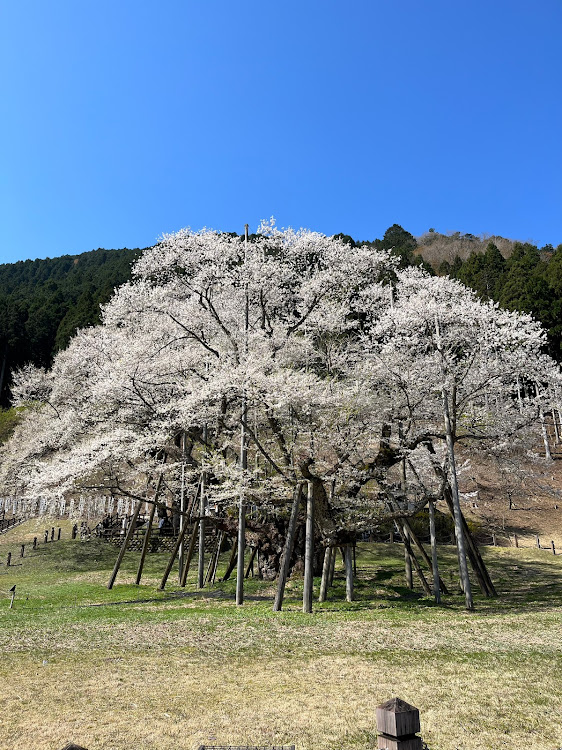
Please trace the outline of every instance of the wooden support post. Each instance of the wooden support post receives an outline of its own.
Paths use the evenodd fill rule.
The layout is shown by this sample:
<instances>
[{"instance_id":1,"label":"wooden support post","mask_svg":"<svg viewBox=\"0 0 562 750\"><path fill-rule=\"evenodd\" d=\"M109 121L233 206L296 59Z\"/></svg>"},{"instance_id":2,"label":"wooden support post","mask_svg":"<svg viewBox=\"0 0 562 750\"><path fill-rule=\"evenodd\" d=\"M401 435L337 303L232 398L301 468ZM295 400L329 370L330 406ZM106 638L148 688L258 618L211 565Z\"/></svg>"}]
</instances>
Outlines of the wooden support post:
<instances>
[{"instance_id":1,"label":"wooden support post","mask_svg":"<svg viewBox=\"0 0 562 750\"><path fill-rule=\"evenodd\" d=\"M403 537L404 543L407 547L413 565L419 578L425 593L429 596L432 594L431 589L425 577L422 569L412 549L410 541L407 535L403 532Z\"/></svg>"},{"instance_id":2,"label":"wooden support post","mask_svg":"<svg viewBox=\"0 0 562 750\"><path fill-rule=\"evenodd\" d=\"M432 562L423 545L414 531L408 519L404 518L402 521L408 535L409 540L414 542L429 568L433 568ZM439 578L440 589L443 594L449 594L448 590L444 582Z\"/></svg>"},{"instance_id":3,"label":"wooden support post","mask_svg":"<svg viewBox=\"0 0 562 750\"><path fill-rule=\"evenodd\" d=\"M220 557L220 553L225 534L223 531L219 531L219 540L217 545L217 549L211 576L211 581L210 579L211 585L215 583L216 574Z\"/></svg>"},{"instance_id":4,"label":"wooden support post","mask_svg":"<svg viewBox=\"0 0 562 750\"><path fill-rule=\"evenodd\" d=\"M554 555L556 554L555 548L555 544L554 541L551 541L551 547L553 556Z\"/></svg>"},{"instance_id":5,"label":"wooden support post","mask_svg":"<svg viewBox=\"0 0 562 750\"><path fill-rule=\"evenodd\" d=\"M57 537L57 541L59 541L61 538L61 527L58 527Z\"/></svg>"},{"instance_id":6,"label":"wooden support post","mask_svg":"<svg viewBox=\"0 0 562 750\"><path fill-rule=\"evenodd\" d=\"M394 544L394 530L392 527L390 531L390 536L389 540L390 544Z\"/></svg>"},{"instance_id":7,"label":"wooden support post","mask_svg":"<svg viewBox=\"0 0 562 750\"><path fill-rule=\"evenodd\" d=\"M294 546L295 534L297 525L298 513L301 501L303 485L299 482L294 489L293 497L293 501L284 549L280 563L280 569L276 594L274 602L273 611L281 611L285 588Z\"/></svg>"},{"instance_id":8,"label":"wooden support post","mask_svg":"<svg viewBox=\"0 0 562 750\"><path fill-rule=\"evenodd\" d=\"M33 542L33 550L36 550L37 548L37 537L34 537Z\"/></svg>"},{"instance_id":9,"label":"wooden support post","mask_svg":"<svg viewBox=\"0 0 562 750\"><path fill-rule=\"evenodd\" d=\"M222 544L223 533L222 531L217 534L217 540L215 548L210 558L205 579L205 584L214 582L214 575L216 572L216 567L218 563L218 559L220 552L220 548Z\"/></svg>"},{"instance_id":10,"label":"wooden support post","mask_svg":"<svg viewBox=\"0 0 562 750\"><path fill-rule=\"evenodd\" d=\"M182 544L185 534L187 527L187 523L180 532L176 540L167 566L159 586L157 590L164 590L164 588L176 558L181 544Z\"/></svg>"},{"instance_id":11,"label":"wooden support post","mask_svg":"<svg viewBox=\"0 0 562 750\"><path fill-rule=\"evenodd\" d=\"M518 548L519 544L518 543L518 535L516 534L514 534L514 543L516 548Z\"/></svg>"},{"instance_id":12,"label":"wooden support post","mask_svg":"<svg viewBox=\"0 0 562 750\"><path fill-rule=\"evenodd\" d=\"M53 526L51 529L51 541L54 541L55 533L55 529Z\"/></svg>"},{"instance_id":13,"label":"wooden support post","mask_svg":"<svg viewBox=\"0 0 562 750\"><path fill-rule=\"evenodd\" d=\"M190 542L184 566L180 580L180 586L185 588L188 573L193 556L198 532L198 521L194 519L192 533L190 538Z\"/></svg>"},{"instance_id":14,"label":"wooden support post","mask_svg":"<svg viewBox=\"0 0 562 750\"><path fill-rule=\"evenodd\" d=\"M49 533L48 530L45 530L44 539L44 543L47 543L48 541L48 537Z\"/></svg>"},{"instance_id":15,"label":"wooden support post","mask_svg":"<svg viewBox=\"0 0 562 750\"><path fill-rule=\"evenodd\" d=\"M254 561L256 557L259 553L259 549L257 545L251 549L252 550L245 573L246 580L252 573L252 577L254 577ZM258 564L259 566L259 561Z\"/></svg>"},{"instance_id":16,"label":"wooden support post","mask_svg":"<svg viewBox=\"0 0 562 750\"><path fill-rule=\"evenodd\" d=\"M13 608L14 598L15 600L16 589L16 585L14 584L10 590L11 595L11 599L9 607L11 609Z\"/></svg>"},{"instance_id":17,"label":"wooden support post","mask_svg":"<svg viewBox=\"0 0 562 750\"><path fill-rule=\"evenodd\" d=\"M404 545L405 571L406 584L409 589L413 589L413 579L412 562L409 555L408 550L405 544ZM407 528L405 533L408 533Z\"/></svg>"},{"instance_id":18,"label":"wooden support post","mask_svg":"<svg viewBox=\"0 0 562 750\"><path fill-rule=\"evenodd\" d=\"M135 583L136 585L140 585L145 559L149 546L151 536L153 521L156 509L156 497L155 500L152 504L145 532L137 573ZM162 480L162 475L160 475L159 481L156 492L157 494Z\"/></svg>"},{"instance_id":19,"label":"wooden support post","mask_svg":"<svg viewBox=\"0 0 562 750\"><path fill-rule=\"evenodd\" d=\"M536 535L536 545L539 550L540 548L540 540L539 535Z\"/></svg>"},{"instance_id":20,"label":"wooden support post","mask_svg":"<svg viewBox=\"0 0 562 750\"><path fill-rule=\"evenodd\" d=\"M185 490L185 469L186 447L186 435L184 430L181 434L181 451L182 457L181 468L180 491L180 499L179 508L180 512L179 525L179 530L180 532L188 522L186 511L187 511L187 502ZM178 562L178 584L181 580L184 566L184 546L182 542L179 549Z\"/></svg>"},{"instance_id":21,"label":"wooden support post","mask_svg":"<svg viewBox=\"0 0 562 750\"><path fill-rule=\"evenodd\" d=\"M197 584L198 588L203 588L204 584L205 550L205 529L206 525L205 518L207 512L206 491L205 487L206 481L205 471L202 471L200 481L200 494L199 517L199 537L198 560L198 567ZM207 424L203 424L203 438L205 445L207 441Z\"/></svg>"},{"instance_id":22,"label":"wooden support post","mask_svg":"<svg viewBox=\"0 0 562 750\"><path fill-rule=\"evenodd\" d=\"M200 515L198 523L198 564L197 587L202 589L204 586L204 575L205 553L205 519L204 496L202 493L201 500Z\"/></svg>"},{"instance_id":23,"label":"wooden support post","mask_svg":"<svg viewBox=\"0 0 562 750\"><path fill-rule=\"evenodd\" d=\"M7 555L7 564L6 562L7 567L10 567L11 563L11 559L12 555L11 552L8 552Z\"/></svg>"},{"instance_id":24,"label":"wooden support post","mask_svg":"<svg viewBox=\"0 0 562 750\"><path fill-rule=\"evenodd\" d=\"M232 546L230 558L224 576L219 580L225 581L229 579L232 573L236 566L237 562L237 538L234 538L232 542Z\"/></svg>"},{"instance_id":25,"label":"wooden support post","mask_svg":"<svg viewBox=\"0 0 562 750\"><path fill-rule=\"evenodd\" d=\"M245 571L244 567L245 547L245 534L246 510L244 492L242 492L239 499L238 535L237 577L236 582L236 605L241 606L244 601L244 583Z\"/></svg>"},{"instance_id":26,"label":"wooden support post","mask_svg":"<svg viewBox=\"0 0 562 750\"><path fill-rule=\"evenodd\" d=\"M108 589L112 589L114 584L128 544L134 532L138 516L142 505L142 501L138 501L137 503L129 525L113 570L108 583Z\"/></svg>"},{"instance_id":27,"label":"wooden support post","mask_svg":"<svg viewBox=\"0 0 562 750\"><path fill-rule=\"evenodd\" d=\"M305 562L303 588L303 612L308 613L312 613L313 579L313 564L314 542L314 504L313 483L308 481L306 520L305 547Z\"/></svg>"},{"instance_id":28,"label":"wooden support post","mask_svg":"<svg viewBox=\"0 0 562 750\"><path fill-rule=\"evenodd\" d=\"M346 583L346 602L353 602L354 589L353 570L352 553L352 549L349 545L343 549L345 549L345 561Z\"/></svg>"},{"instance_id":29,"label":"wooden support post","mask_svg":"<svg viewBox=\"0 0 562 750\"><path fill-rule=\"evenodd\" d=\"M25 544L22 544L21 546L20 557L22 558L24 557L25 549Z\"/></svg>"},{"instance_id":30,"label":"wooden support post","mask_svg":"<svg viewBox=\"0 0 562 750\"><path fill-rule=\"evenodd\" d=\"M438 565L436 535L435 518L435 512L433 500L429 500L428 506L429 510L430 534L430 539L432 558L433 589L436 603L440 604L441 600L440 585L440 581Z\"/></svg>"},{"instance_id":31,"label":"wooden support post","mask_svg":"<svg viewBox=\"0 0 562 750\"><path fill-rule=\"evenodd\" d=\"M330 563L330 569L328 583L328 587L332 587L335 573L335 569L337 553L336 548L332 547Z\"/></svg>"},{"instance_id":32,"label":"wooden support post","mask_svg":"<svg viewBox=\"0 0 562 750\"><path fill-rule=\"evenodd\" d=\"M322 575L318 600L320 602L326 602L327 590L329 581L330 569L331 565L332 547L327 547L325 548L323 564Z\"/></svg>"}]
</instances>

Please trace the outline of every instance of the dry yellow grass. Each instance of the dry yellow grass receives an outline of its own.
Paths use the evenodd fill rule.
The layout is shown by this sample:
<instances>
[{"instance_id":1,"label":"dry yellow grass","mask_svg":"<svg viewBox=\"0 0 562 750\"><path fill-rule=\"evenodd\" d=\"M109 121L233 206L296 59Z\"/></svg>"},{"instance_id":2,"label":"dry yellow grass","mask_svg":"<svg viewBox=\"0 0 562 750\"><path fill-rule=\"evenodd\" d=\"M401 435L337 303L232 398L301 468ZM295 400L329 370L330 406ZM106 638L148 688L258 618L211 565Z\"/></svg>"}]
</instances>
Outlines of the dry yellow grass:
<instances>
[{"instance_id":1,"label":"dry yellow grass","mask_svg":"<svg viewBox=\"0 0 562 750\"><path fill-rule=\"evenodd\" d=\"M243 608L235 608L229 590L196 594L190 586L185 597L159 596L153 588L162 559L151 557L148 573L149 586L130 587L136 557L132 555L112 593L105 588L112 551L104 558L101 546L67 542L69 547L51 545L10 573L27 594L11 612L0 598L0 749L58 750L71 740L91 750L190 750L202 743L270 744L295 743L298 750L366 750L375 746L375 705L397 694L420 708L423 737L432 750L521 750L558 750L562 745L562 681L561 677L562 559L536 551L500 549L488 551L493 574L504 595L494 602L479 600L475 614L462 610L462 597L452 596L444 608L434 608L424 599L406 601L400 585L400 552L383 545L366 548L359 559L358 603L348 606L334 598L305 617L294 598L282 614L271 613L270 586L256 587ZM81 560L75 571L63 568L65 553ZM8 572L0 569L2 589Z\"/></svg>"}]
</instances>

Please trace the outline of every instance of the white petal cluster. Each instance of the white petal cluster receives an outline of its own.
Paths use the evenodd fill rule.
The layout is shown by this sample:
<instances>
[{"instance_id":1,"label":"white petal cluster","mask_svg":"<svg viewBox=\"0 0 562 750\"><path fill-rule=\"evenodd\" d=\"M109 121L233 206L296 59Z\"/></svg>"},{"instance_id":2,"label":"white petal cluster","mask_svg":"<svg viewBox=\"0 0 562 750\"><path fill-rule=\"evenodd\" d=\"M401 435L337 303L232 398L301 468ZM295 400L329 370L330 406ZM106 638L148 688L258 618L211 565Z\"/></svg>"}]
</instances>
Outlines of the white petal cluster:
<instances>
[{"instance_id":1,"label":"white petal cluster","mask_svg":"<svg viewBox=\"0 0 562 750\"><path fill-rule=\"evenodd\" d=\"M177 492L181 465L193 488L203 467L212 479L208 492L226 508L245 486L256 504L273 510L291 498L291 484L302 478L305 465L331 489L332 502L342 515L353 511L358 524L377 497L377 488L365 489L376 475L368 469L380 451L382 429L388 424L393 445L409 460L425 488L432 487L431 461L423 447L424 435L439 441L443 433L441 399L444 386L450 395L457 437L505 440L505 435L536 418L539 382L543 401L559 384L558 368L541 353L545 336L534 320L478 301L468 289L447 278L433 278L419 270L398 270L391 255L365 247L352 248L338 240L308 231L279 230L268 222L253 241L205 230L167 235L136 262L131 282L121 287L103 310L101 326L79 331L48 372L28 366L15 375L14 393L18 404L27 404L26 417L0 455L0 494L25 498L96 497L101 492L141 497L151 479L163 469L170 498ZM246 426L249 437L249 469L239 469L242 402L247 406ZM181 434L188 435L188 454L179 450Z\"/></svg>"}]
</instances>

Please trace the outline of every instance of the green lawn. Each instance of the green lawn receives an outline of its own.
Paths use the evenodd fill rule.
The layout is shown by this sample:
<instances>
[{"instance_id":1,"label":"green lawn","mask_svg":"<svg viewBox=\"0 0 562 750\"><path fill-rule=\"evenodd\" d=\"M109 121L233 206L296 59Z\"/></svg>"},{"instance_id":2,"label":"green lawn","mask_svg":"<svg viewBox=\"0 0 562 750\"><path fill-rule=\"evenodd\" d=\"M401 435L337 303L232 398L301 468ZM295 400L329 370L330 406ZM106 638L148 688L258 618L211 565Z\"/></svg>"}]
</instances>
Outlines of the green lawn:
<instances>
[{"instance_id":1,"label":"green lawn","mask_svg":"<svg viewBox=\"0 0 562 750\"><path fill-rule=\"evenodd\" d=\"M355 603L345 604L341 562L327 603L315 605L313 615L304 615L301 610L302 580L290 581L283 613L272 613L273 584L249 579L244 607L234 605L234 579L197 592L192 571L185 589L179 589L175 570L164 593L156 590L167 559L165 554L149 555L141 587L133 585L139 553L129 551L112 592L105 588L118 550L97 541L70 541L69 523L63 524L63 540L31 549L29 542L50 524L32 521L0 537L0 749L27 747L57 750L71 740L91 750L175 750L204 744L296 744L299 750L376 747L374 711L377 704L397 695L420 708L423 737L432 750L520 748L527 750L558 750L562 745L562 558L533 549L486 549L486 560L501 596L491 601L476 595L477 612L467 613L457 589L454 550L444 547L441 557L442 577L454 592L439 608L429 599L404 587L402 552L398 545L360 545ZM8 588L16 584L14 608L10 610ZM20 541L26 541L26 557L19 558ZM12 551L14 566L5 567L7 552Z\"/></svg>"}]
</instances>

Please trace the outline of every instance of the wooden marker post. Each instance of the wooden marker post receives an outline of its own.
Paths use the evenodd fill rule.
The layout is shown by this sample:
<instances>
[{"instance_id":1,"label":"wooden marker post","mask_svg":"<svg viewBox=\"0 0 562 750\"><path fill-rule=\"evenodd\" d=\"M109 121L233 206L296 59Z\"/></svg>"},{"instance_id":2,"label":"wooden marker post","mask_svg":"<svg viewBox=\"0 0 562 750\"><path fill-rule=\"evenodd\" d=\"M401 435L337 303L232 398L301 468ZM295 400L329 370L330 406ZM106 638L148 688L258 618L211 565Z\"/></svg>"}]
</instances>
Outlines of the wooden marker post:
<instances>
[{"instance_id":1,"label":"wooden marker post","mask_svg":"<svg viewBox=\"0 0 562 750\"><path fill-rule=\"evenodd\" d=\"M15 597L16 589L16 585L15 585L9 590L11 593L11 599L9 608L12 609Z\"/></svg>"},{"instance_id":2,"label":"wooden marker post","mask_svg":"<svg viewBox=\"0 0 562 750\"><path fill-rule=\"evenodd\" d=\"M378 742L377 747L381 750L422 750L422 740L417 734L420 730L419 710L397 697L380 705L376 709L376 718L378 734Z\"/></svg>"},{"instance_id":3,"label":"wooden marker post","mask_svg":"<svg viewBox=\"0 0 562 750\"><path fill-rule=\"evenodd\" d=\"M23 558L25 553L25 544L22 544L21 546L20 557Z\"/></svg>"}]
</instances>

